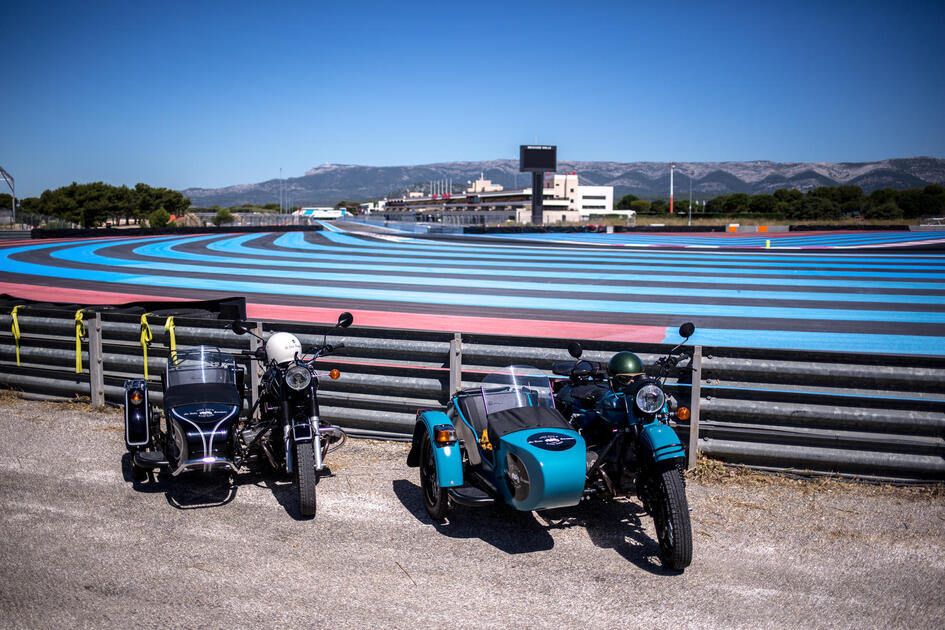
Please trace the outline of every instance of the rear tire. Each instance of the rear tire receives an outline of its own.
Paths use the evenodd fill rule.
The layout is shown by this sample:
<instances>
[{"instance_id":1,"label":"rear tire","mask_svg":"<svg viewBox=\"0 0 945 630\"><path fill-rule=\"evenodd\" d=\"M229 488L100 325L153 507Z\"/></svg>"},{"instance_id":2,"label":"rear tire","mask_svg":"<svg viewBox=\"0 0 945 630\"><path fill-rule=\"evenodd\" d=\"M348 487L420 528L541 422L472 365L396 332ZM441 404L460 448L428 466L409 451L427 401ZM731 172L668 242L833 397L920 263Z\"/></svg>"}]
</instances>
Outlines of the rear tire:
<instances>
[{"instance_id":1,"label":"rear tire","mask_svg":"<svg viewBox=\"0 0 945 630\"><path fill-rule=\"evenodd\" d=\"M313 518L316 511L316 479L314 465L313 443L295 443L295 478L298 494L300 513L303 518Z\"/></svg>"},{"instance_id":2,"label":"rear tire","mask_svg":"<svg viewBox=\"0 0 945 630\"><path fill-rule=\"evenodd\" d=\"M420 477L424 506L431 519L438 522L446 518L450 510L450 505L447 490L438 486L436 464L429 436L425 430L420 437L422 441L420 456Z\"/></svg>"},{"instance_id":3,"label":"rear tire","mask_svg":"<svg viewBox=\"0 0 945 630\"><path fill-rule=\"evenodd\" d=\"M682 571L690 565L692 557L692 542L691 525L682 474L674 464L662 467L654 474L650 507L658 538L663 566L671 570Z\"/></svg>"}]
</instances>

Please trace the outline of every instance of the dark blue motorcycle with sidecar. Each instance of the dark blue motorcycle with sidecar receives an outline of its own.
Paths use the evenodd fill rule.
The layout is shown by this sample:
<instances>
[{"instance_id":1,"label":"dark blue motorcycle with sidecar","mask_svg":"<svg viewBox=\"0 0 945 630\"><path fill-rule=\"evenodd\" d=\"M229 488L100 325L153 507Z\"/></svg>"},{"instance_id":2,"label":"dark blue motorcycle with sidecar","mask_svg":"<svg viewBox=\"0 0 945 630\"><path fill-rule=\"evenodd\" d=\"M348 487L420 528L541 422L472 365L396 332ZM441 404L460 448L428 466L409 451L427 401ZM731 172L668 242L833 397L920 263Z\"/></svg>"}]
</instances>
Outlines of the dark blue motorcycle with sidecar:
<instances>
[{"instance_id":1,"label":"dark blue motorcycle with sidecar","mask_svg":"<svg viewBox=\"0 0 945 630\"><path fill-rule=\"evenodd\" d=\"M677 435L667 423L672 413L660 379L638 374L633 378L610 379L600 363L581 360L555 363L553 372L566 377L554 395L550 379L536 368L517 365L484 377L481 386L462 390L451 399L446 412L426 410L419 411L407 466L419 467L423 503L432 520L443 521L454 505L477 506L502 502L523 511L573 506L592 497L612 499L636 493L655 522L663 564L680 572L690 564L692 553L691 528L682 472L685 453ZM579 344L571 344L572 355L581 356Z\"/></svg>"}]
</instances>

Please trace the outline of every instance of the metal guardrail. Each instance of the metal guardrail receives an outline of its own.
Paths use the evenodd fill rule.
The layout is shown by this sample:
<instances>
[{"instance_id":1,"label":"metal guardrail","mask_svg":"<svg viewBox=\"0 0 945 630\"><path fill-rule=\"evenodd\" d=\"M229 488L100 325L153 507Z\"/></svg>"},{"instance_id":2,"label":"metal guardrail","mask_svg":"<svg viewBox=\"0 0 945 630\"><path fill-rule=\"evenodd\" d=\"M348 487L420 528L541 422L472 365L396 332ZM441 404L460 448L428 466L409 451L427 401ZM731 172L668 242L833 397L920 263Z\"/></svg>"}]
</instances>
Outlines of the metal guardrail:
<instances>
[{"instance_id":1,"label":"metal guardrail","mask_svg":"<svg viewBox=\"0 0 945 630\"><path fill-rule=\"evenodd\" d=\"M816 352L786 355L780 351L693 347L684 348L690 355L667 381L667 390L693 410L691 422L676 427L693 460L697 451L721 460L766 469L844 474L880 480L945 481L945 358ZM400 440L410 435L418 408L444 408L452 391L477 384L487 372L509 364L530 364L549 372L553 361L568 359L566 339L535 338L414 331L360 327L356 325L329 339L344 340L344 348L318 363L342 370L338 381L324 379L319 390L323 417L358 436ZM140 316L104 311L97 315L86 311L84 334L80 340L82 371L76 374L76 325L74 313L31 306L18 309L20 363L18 367L9 308L0 309L0 383L33 396L61 399L88 397L94 405L123 402L123 380L144 375ZM254 347L255 338L233 334L226 321L174 318L177 346L214 345L233 353ZM160 374L164 371L170 340L164 317L148 316L152 336L147 362L153 402L161 402ZM648 364L671 349L666 345L582 340L587 359L606 361L617 350L630 348ZM320 341L328 326L292 325L252 322L264 336L278 329L296 334L305 346ZM251 369L252 383L258 379L258 371Z\"/></svg>"}]
</instances>

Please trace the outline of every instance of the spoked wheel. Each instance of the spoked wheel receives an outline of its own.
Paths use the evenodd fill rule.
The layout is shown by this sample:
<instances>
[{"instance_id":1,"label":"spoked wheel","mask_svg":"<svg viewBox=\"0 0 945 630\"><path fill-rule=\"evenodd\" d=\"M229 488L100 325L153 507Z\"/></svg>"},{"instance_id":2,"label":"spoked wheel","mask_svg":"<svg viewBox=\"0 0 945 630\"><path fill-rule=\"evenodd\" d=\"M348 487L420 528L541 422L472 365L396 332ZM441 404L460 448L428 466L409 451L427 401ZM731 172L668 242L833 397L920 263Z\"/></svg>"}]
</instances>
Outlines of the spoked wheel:
<instances>
[{"instance_id":1,"label":"spoked wheel","mask_svg":"<svg viewBox=\"0 0 945 630\"><path fill-rule=\"evenodd\" d=\"M692 561L692 542L691 525L682 475L677 467L671 464L660 468L654 472L650 487L652 491L649 498L649 507L653 516L664 567L677 571L683 571Z\"/></svg>"},{"instance_id":2,"label":"spoked wheel","mask_svg":"<svg viewBox=\"0 0 945 630\"><path fill-rule=\"evenodd\" d=\"M420 478L425 509L433 521L441 521L446 518L450 508L447 490L438 486L436 464L429 436L425 432L422 438L420 462Z\"/></svg>"},{"instance_id":3,"label":"spoked wheel","mask_svg":"<svg viewBox=\"0 0 945 630\"><path fill-rule=\"evenodd\" d=\"M316 510L316 479L314 465L314 457L312 443L295 443L295 480L298 493L300 512L303 518L314 517Z\"/></svg>"}]
</instances>

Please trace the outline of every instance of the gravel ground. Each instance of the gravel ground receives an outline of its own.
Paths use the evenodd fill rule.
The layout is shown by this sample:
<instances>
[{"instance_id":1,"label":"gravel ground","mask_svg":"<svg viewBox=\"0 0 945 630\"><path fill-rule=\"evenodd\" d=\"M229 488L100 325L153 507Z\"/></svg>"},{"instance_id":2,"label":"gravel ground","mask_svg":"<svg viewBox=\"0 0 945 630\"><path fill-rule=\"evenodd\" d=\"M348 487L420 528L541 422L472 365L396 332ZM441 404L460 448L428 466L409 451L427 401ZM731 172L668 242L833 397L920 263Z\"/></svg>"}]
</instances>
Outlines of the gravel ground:
<instances>
[{"instance_id":1,"label":"gravel ground","mask_svg":"<svg viewBox=\"0 0 945 630\"><path fill-rule=\"evenodd\" d=\"M635 503L591 503L572 509L523 514L504 508L458 509L447 525L432 525L421 506L417 471L404 466L407 444L352 440L329 460L335 474L318 485L318 515L311 521L296 520L293 487L282 479L253 473L240 474L234 491L221 479L193 475L170 482L131 484L118 410L92 411L87 405L0 399L0 627L271 627L289 624L317 628L385 627L532 628L634 627L735 628L905 628L945 626L945 497L940 490L858 486L829 481L794 481L706 466L687 484L694 529L694 563L681 575L660 569L652 522Z\"/></svg>"}]
</instances>

